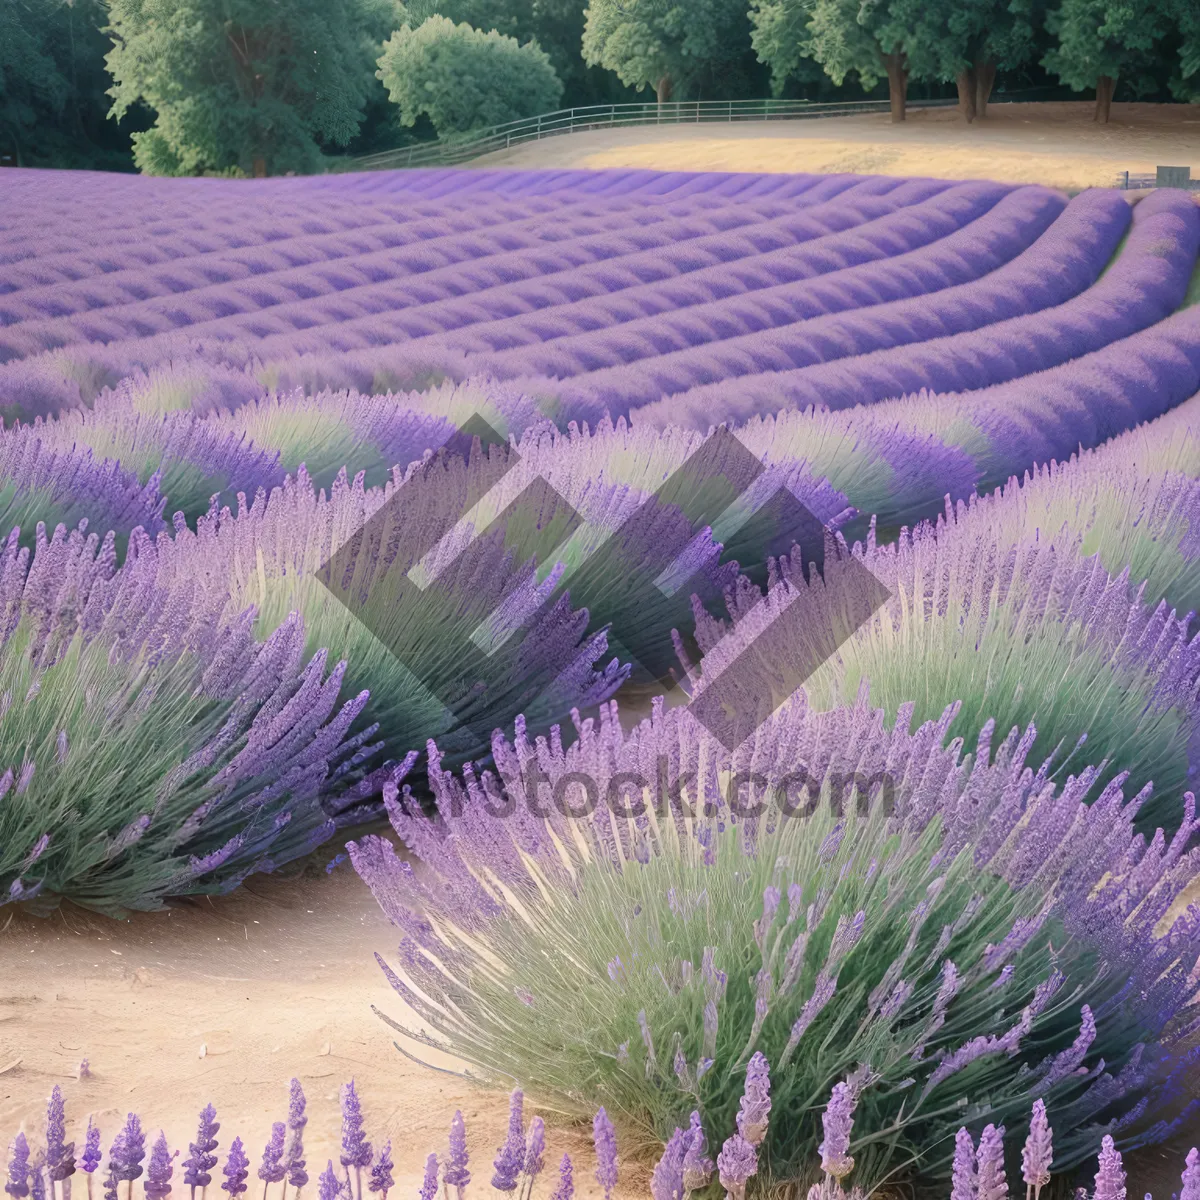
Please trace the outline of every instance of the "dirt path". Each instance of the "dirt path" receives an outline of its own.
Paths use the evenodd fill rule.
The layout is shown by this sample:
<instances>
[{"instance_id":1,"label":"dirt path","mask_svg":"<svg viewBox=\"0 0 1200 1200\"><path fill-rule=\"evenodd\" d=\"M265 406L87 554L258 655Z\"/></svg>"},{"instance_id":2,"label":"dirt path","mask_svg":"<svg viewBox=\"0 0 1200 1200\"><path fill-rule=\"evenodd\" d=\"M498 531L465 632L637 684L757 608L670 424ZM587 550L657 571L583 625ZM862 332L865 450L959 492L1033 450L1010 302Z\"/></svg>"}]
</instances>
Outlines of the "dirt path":
<instances>
[{"instance_id":1,"label":"dirt path","mask_svg":"<svg viewBox=\"0 0 1200 1200\"><path fill-rule=\"evenodd\" d=\"M307 1158L313 1180L329 1157L338 1158L338 1085L354 1076L373 1143L391 1138L398 1195L415 1196L427 1153L443 1152L453 1111L463 1109L474 1173L484 1190L507 1124L507 1097L413 1064L392 1048L393 1033L371 1012L371 1004L403 1020L403 1006L383 978L371 952L391 953L396 940L367 889L345 864L330 875L319 869L297 882L260 878L228 899L115 923L70 910L44 921L15 914L0 938L0 1149L21 1126L42 1138L45 1099L56 1082L62 1086L77 1139L89 1112L96 1113L107 1146L127 1111L137 1111L154 1133L162 1126L172 1146L186 1149L199 1109L211 1100L222 1123L222 1152L234 1135L243 1137L255 1171L272 1122L286 1117L288 1079L299 1076L308 1097ZM589 1132L559 1127L548 1133L548 1164L571 1152L581 1196L597 1196ZM92 1077L76 1079L76 1067L86 1056ZM625 1198L645 1194L636 1184L618 1193Z\"/></svg>"},{"instance_id":2,"label":"dirt path","mask_svg":"<svg viewBox=\"0 0 1200 1200\"><path fill-rule=\"evenodd\" d=\"M1067 189L1112 185L1121 172L1152 173L1158 164L1191 166L1195 177L1200 177L1200 106L1132 104L1114 105L1108 126L1094 125L1090 102L1035 104L998 104L990 107L986 118L968 126L955 109L914 110L905 123L893 126L887 113L809 120L635 127L562 135L489 155L471 164L482 167L639 167L672 170L771 172L848 172L1038 182Z\"/></svg>"}]
</instances>

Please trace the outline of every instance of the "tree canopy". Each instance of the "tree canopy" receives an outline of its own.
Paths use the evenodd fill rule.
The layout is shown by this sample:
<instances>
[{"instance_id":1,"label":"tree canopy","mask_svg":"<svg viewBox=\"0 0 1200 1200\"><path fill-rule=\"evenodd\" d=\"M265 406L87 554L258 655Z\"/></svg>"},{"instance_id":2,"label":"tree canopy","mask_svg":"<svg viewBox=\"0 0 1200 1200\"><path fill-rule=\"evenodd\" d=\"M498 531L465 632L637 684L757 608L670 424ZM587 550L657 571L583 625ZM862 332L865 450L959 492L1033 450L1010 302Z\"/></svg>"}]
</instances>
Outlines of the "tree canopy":
<instances>
[{"instance_id":1,"label":"tree canopy","mask_svg":"<svg viewBox=\"0 0 1200 1200\"><path fill-rule=\"evenodd\" d=\"M140 100L157 113L152 129L134 136L134 157L139 168L147 173L171 175L235 169L256 174L311 170L318 164L322 147L346 144L354 137L374 83L372 66L399 10L391 0L108 0L113 47L106 58L113 77L113 115L119 117Z\"/></svg>"},{"instance_id":2,"label":"tree canopy","mask_svg":"<svg viewBox=\"0 0 1200 1200\"><path fill-rule=\"evenodd\" d=\"M428 116L439 136L462 133L556 109L563 89L546 53L534 41L520 45L516 39L493 31L484 32L442 16L431 16L415 29L404 24L384 45L377 72L394 104L399 105L401 122L411 127L420 115Z\"/></svg>"},{"instance_id":3,"label":"tree canopy","mask_svg":"<svg viewBox=\"0 0 1200 1200\"><path fill-rule=\"evenodd\" d=\"M669 99L677 86L686 83L714 64L736 60L748 43L748 20L746 0L590 0L585 15L582 48L585 61L615 72L622 82L639 90L653 86L660 102Z\"/></svg>"}]
</instances>

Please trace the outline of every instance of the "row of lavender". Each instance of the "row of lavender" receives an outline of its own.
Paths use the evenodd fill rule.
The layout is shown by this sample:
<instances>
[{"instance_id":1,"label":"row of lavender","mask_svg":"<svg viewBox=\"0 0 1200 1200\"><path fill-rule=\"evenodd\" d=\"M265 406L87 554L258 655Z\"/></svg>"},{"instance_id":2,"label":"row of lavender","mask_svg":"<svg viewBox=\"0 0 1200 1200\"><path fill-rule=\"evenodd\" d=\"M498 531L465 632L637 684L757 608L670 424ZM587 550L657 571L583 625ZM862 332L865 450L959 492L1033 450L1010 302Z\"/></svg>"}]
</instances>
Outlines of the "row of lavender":
<instances>
[{"instance_id":1,"label":"row of lavender","mask_svg":"<svg viewBox=\"0 0 1200 1200\"><path fill-rule=\"evenodd\" d=\"M34 1149L23 1129L9 1143L5 1191L14 1200L70 1200L71 1178L83 1172L89 1199L93 1194L93 1179L104 1162L103 1193L106 1200L120 1200L120 1184L127 1183L129 1200L139 1177L148 1200L164 1200L176 1190L174 1153L161 1131L146 1157L146 1135L139 1117L130 1112L105 1156L101 1150L101 1131L90 1116L80 1152L67 1138L66 1111L61 1089L56 1085L47 1105L44 1143ZM766 1138L772 1108L768 1063L757 1054L748 1065L735 1128L713 1161L699 1112L693 1111L686 1128L675 1128L652 1172L650 1189L654 1200L685 1200L719 1182L729 1200L743 1200ZM316 1185L320 1200L365 1200L365 1192L385 1200L395 1185L390 1140L377 1150L367 1138L360 1101L353 1081L341 1088L340 1174L330 1158ZM531 1200L546 1164L546 1126L540 1115L525 1124L523 1095L519 1089L511 1094L507 1136L493 1163L491 1191ZM821 1180L810 1187L807 1200L842 1200L843 1182L854 1170L854 1116L864 1082L857 1078L836 1085L822 1114L823 1139L819 1147ZM1006 1200L1010 1194L1005 1165L1005 1127L987 1124L977 1144L965 1126L956 1135L950 1200ZM274 1123L257 1172L266 1198L274 1184L298 1199L310 1181L305 1158L306 1099L299 1079L291 1079L287 1120ZM445 1152L427 1155L419 1200L436 1200L439 1190L464 1200L473 1176L462 1112L455 1112ZM1028 1199L1036 1200L1050 1181L1055 1141L1043 1101L1035 1101L1019 1168ZM211 1103L202 1110L180 1181L194 1199L198 1188L203 1196L218 1166L221 1124ZM608 1200L619 1181L619 1158L614 1127L602 1107L592 1120L596 1182ZM1075 1200L1116 1200L1125 1194L1126 1170L1110 1136L1102 1141L1094 1192L1080 1187ZM247 1192L251 1163L240 1136L230 1141L220 1187L233 1200ZM1187 1155L1178 1200L1200 1200L1200 1153L1194 1147ZM561 1155L551 1200L573 1200L576 1169L569 1154ZM861 1187L853 1187L851 1199L864 1197Z\"/></svg>"},{"instance_id":2,"label":"row of lavender","mask_svg":"<svg viewBox=\"0 0 1200 1200\"><path fill-rule=\"evenodd\" d=\"M417 464L375 489L339 475L323 493L302 473L271 492L153 536L134 530L119 568L117 539L82 531L9 535L0 567L4 692L6 742L20 749L0 783L7 800L0 883L13 900L39 889L107 909L157 904L164 896L234 887L250 872L273 869L377 811L379 789L433 736L455 762L487 755L492 731L524 712L537 729L611 696L629 674L618 660L606 662L610 635L672 663L671 629L694 629L706 658L698 670L682 657L697 695L795 592L808 589L798 562L783 557L773 571L790 585L762 606L739 584L730 635L683 593L652 606L646 600L663 563L684 554L691 575L719 596L747 569L770 549L768 533L714 529L697 540L687 520L631 522L650 489L705 445L699 434L651 435L619 424L588 433L533 429L513 447ZM825 664L807 690L822 703L851 701L864 676L885 708L922 696L925 716L962 701L957 733L971 740L988 718L1006 728L1038 718L1048 745L1089 735L1087 757L1158 784L1158 818L1171 824L1172 795L1192 778L1196 761L1196 652L1187 613L1196 608L1199 466L1193 402L1071 465L1051 468L889 546L867 541L846 558L867 566L897 596ZM749 494L757 504L783 485L828 526L847 520L846 496L880 496L897 473L927 497L973 491L948 488L953 462L931 456L926 471L894 448L885 460L845 414L788 414L739 429L740 444L770 466ZM426 565L438 582L415 607L364 625L323 581L322 567L345 545L357 546L347 569L364 594L406 572L437 544ZM540 478L553 490L544 517L566 503L585 520L552 553L562 566L541 578L541 532L500 530L476 541L457 517L486 493L474 521L483 529ZM482 676L434 696L412 682L451 673L458 643L499 608L526 633L485 659ZM770 654L763 643L754 686L782 701L798 644ZM586 564L617 530L624 537L621 571L597 573ZM74 820L86 838L60 846L42 836ZM149 710L136 687L147 666L159 681ZM96 792L80 797L75 761L89 762ZM1087 679L1100 699L1085 711L1069 695ZM26 496L34 516L51 515L43 491ZM957 616L967 604L979 615L979 638ZM915 591L930 595L924 611L900 604ZM339 413L296 411L334 425ZM353 536L371 522L373 536L358 546Z\"/></svg>"}]
</instances>

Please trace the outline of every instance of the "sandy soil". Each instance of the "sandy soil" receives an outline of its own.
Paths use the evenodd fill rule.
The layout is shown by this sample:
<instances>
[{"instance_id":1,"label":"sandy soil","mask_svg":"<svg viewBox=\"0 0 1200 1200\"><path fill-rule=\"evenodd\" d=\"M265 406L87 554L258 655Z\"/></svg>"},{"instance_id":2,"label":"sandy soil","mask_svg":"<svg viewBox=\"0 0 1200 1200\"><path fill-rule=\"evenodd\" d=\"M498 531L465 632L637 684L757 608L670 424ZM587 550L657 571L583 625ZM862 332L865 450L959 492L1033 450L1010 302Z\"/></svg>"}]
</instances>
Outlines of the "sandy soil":
<instances>
[{"instance_id":1,"label":"sandy soil","mask_svg":"<svg viewBox=\"0 0 1200 1200\"><path fill-rule=\"evenodd\" d=\"M415 1196L427 1153L444 1151L449 1123L457 1107L465 1114L472 1167L484 1190L507 1125L507 1097L407 1061L393 1046L393 1033L371 1011L372 1004L401 1021L407 1011L383 978L371 952L391 953L396 940L366 887L346 863L329 876L320 867L298 882L261 877L229 899L113 922L68 909L49 919L0 916L0 1005L0 1148L22 1126L42 1137L45 1097L60 1083L78 1137L90 1111L101 1125L105 1148L127 1111L137 1111L155 1133L162 1126L171 1144L184 1149L194 1134L196 1113L210 1100L217 1108L223 1149L234 1135L244 1138L255 1170L273 1120L285 1119L289 1078L299 1076L308 1097L307 1158L312 1177L338 1152L338 1085L354 1077L373 1142L392 1141L398 1195ZM548 1164L571 1152L582 1196L597 1196L589 1131L559 1125L548 1132ZM619 1196L645 1195L644 1172L634 1172ZM76 1079L78 1063L87 1057L92 1077Z\"/></svg>"},{"instance_id":2,"label":"sandy soil","mask_svg":"<svg viewBox=\"0 0 1200 1200\"><path fill-rule=\"evenodd\" d=\"M1200 177L1200 106L1133 104L1114 104L1108 126L1094 124L1090 102L991 105L987 117L968 126L955 109L913 110L904 124L893 125L887 113L808 120L635 127L561 135L483 157L471 165L482 167L641 167L658 169L765 172L847 172L1036 182L1067 189L1112 185L1120 173L1153 173L1157 165L1191 165L1194 177Z\"/></svg>"}]
</instances>

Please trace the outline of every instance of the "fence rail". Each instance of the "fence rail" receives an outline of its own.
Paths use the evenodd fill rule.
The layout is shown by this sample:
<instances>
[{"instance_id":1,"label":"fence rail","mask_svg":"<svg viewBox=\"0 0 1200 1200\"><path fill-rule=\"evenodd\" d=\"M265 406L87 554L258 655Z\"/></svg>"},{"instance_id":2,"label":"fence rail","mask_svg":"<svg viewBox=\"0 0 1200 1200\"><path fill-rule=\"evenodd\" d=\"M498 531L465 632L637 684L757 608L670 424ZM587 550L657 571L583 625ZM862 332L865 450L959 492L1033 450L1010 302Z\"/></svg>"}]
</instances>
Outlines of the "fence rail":
<instances>
[{"instance_id":1,"label":"fence rail","mask_svg":"<svg viewBox=\"0 0 1200 1200\"><path fill-rule=\"evenodd\" d=\"M888 100L829 103L768 99L735 101L687 101L614 104L565 109L499 125L459 138L450 138L357 158L336 160L327 169L336 172L454 166L497 150L559 134L622 126L801 119L889 111ZM956 106L956 99L910 101L906 107L913 109Z\"/></svg>"}]
</instances>

